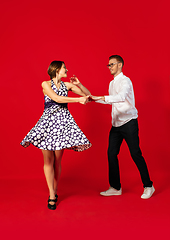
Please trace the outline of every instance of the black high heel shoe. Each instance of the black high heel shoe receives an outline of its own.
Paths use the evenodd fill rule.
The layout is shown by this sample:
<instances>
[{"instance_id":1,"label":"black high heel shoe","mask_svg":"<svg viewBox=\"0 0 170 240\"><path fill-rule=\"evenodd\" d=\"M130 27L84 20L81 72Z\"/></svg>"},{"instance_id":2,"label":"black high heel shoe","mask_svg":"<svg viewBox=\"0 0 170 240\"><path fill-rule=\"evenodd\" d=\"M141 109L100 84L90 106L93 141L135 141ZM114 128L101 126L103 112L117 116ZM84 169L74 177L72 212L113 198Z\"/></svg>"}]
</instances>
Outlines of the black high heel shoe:
<instances>
[{"instance_id":1,"label":"black high heel shoe","mask_svg":"<svg viewBox=\"0 0 170 240\"><path fill-rule=\"evenodd\" d=\"M56 197L55 202L59 201L58 200L58 196L59 195L55 194L55 199Z\"/></svg>"},{"instance_id":2,"label":"black high heel shoe","mask_svg":"<svg viewBox=\"0 0 170 240\"><path fill-rule=\"evenodd\" d=\"M50 199L49 197L48 202L48 208L51 210L55 210L56 208L56 199ZM50 202L54 202L54 204L50 204Z\"/></svg>"}]
</instances>

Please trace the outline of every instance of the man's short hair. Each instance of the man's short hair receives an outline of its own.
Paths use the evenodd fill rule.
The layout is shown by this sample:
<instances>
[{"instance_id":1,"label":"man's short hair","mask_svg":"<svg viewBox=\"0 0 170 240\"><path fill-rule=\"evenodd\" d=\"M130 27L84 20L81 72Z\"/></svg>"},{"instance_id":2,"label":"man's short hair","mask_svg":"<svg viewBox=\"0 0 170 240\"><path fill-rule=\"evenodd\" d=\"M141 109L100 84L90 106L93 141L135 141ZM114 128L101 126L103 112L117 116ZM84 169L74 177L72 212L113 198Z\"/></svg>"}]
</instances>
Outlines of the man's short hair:
<instances>
[{"instance_id":1,"label":"man's short hair","mask_svg":"<svg viewBox=\"0 0 170 240\"><path fill-rule=\"evenodd\" d=\"M122 63L122 68L124 66L124 62L123 58L119 55L111 55L109 58L109 60L113 59L113 58L117 60L117 61Z\"/></svg>"}]
</instances>

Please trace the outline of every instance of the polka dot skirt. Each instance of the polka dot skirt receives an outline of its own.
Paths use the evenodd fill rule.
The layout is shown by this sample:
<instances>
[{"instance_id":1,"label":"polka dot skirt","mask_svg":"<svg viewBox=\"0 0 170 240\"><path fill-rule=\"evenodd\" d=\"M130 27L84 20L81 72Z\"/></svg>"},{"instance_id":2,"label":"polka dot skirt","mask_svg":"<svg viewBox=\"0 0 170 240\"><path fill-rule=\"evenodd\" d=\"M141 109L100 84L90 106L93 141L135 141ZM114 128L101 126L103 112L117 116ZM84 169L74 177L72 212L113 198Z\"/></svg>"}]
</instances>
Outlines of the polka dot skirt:
<instances>
[{"instance_id":1,"label":"polka dot skirt","mask_svg":"<svg viewBox=\"0 0 170 240\"><path fill-rule=\"evenodd\" d=\"M34 127L30 131L25 137L20 144L24 147L29 147L30 143L40 149L55 151L54 150L68 149L72 149L75 151L82 151L91 147L92 145L78 126L69 111L66 104L59 104L55 102L46 95L45 98L45 108L43 113L41 117ZM51 87L58 95L63 96L67 96L68 92L66 85L62 82L61 82L59 90L51 79Z\"/></svg>"}]
</instances>

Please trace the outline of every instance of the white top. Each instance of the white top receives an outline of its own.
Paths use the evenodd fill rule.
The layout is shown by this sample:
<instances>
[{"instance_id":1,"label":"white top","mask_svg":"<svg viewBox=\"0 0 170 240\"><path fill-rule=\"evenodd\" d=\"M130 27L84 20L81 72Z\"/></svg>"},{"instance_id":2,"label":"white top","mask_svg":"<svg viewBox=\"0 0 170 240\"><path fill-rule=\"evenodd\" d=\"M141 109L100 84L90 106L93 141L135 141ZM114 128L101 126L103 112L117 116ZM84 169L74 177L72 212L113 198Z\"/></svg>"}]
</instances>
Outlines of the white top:
<instances>
[{"instance_id":1,"label":"white top","mask_svg":"<svg viewBox=\"0 0 170 240\"><path fill-rule=\"evenodd\" d=\"M105 96L105 101L99 100L95 102L97 102L105 104L111 104L112 106L112 125L116 127L122 126L123 125L128 122L132 119L136 119L138 116L138 112L136 108L135 107L135 101L133 87L131 80L127 77L126 77L122 72L118 75L110 82L109 87L109 96Z\"/></svg>"}]
</instances>

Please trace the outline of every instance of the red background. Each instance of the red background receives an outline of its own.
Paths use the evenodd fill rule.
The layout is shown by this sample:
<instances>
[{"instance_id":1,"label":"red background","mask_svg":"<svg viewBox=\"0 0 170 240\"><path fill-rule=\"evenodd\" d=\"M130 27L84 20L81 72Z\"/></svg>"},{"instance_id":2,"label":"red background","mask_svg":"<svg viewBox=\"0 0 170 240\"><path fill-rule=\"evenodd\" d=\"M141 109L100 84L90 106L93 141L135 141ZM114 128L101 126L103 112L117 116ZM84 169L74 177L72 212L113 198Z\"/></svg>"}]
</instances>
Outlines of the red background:
<instances>
[{"instance_id":1,"label":"red background","mask_svg":"<svg viewBox=\"0 0 170 240\"><path fill-rule=\"evenodd\" d=\"M43 166L43 159L41 151L32 146L26 149L20 146L20 142L37 121L43 112L43 97L41 82L48 79L47 68L52 60L64 60L68 71L68 80L74 73L86 87L90 90L93 95L107 95L109 82L113 79L106 66L108 62L108 57L113 54L119 54L124 58L125 62L123 73L132 79L134 88L137 108L139 112L140 141L142 151L148 165L151 177L157 189L168 189L170 184L169 173L170 168L169 153L170 92L169 57L169 1L164 0L159 2L153 1L139 1L129 0L115 1L107 0L103 1L91 0L82 1L74 0L56 1L52 0L46 1L26 1L17 0L1 2L0 11L1 31L0 46L1 58L0 63L1 69L0 73L1 85L1 136L0 140L1 152L1 159L0 178L7 181L14 180L21 182L27 179L38 179L44 181ZM111 125L111 106L91 103L84 106L77 103L69 104L69 108L76 121L93 145L91 149L81 153L65 150L62 162L62 172L60 186L60 191L66 193L68 185L72 187L79 183L81 188L85 183L85 189L89 188L98 192L108 187L107 170L107 154L108 136ZM127 146L123 143L120 154L120 162L122 185L130 192L132 186L136 186L142 194L142 186L138 172L129 154ZM2 197L4 192L9 193L6 186L2 181ZM13 189L18 184L12 184ZM49 193L45 187L46 194L44 197Z\"/></svg>"}]
</instances>

